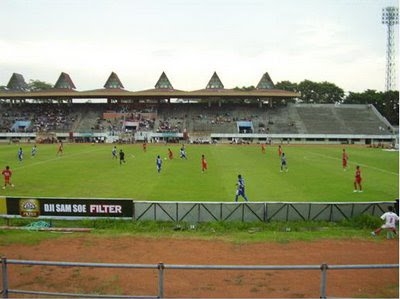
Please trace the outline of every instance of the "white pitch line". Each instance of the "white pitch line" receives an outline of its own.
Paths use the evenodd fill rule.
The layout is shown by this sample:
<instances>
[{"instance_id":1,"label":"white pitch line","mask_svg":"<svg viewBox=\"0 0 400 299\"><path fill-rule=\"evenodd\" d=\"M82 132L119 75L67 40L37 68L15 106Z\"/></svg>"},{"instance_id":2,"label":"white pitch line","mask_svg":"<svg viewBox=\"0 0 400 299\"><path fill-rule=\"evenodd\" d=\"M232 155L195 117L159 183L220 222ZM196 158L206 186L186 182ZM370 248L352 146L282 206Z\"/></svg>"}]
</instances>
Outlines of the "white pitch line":
<instances>
[{"instance_id":1,"label":"white pitch line","mask_svg":"<svg viewBox=\"0 0 400 299\"><path fill-rule=\"evenodd\" d=\"M102 150L99 148L95 149L93 149L89 151L75 153L73 154L69 154L65 156L64 155L64 154L60 156L56 156L52 158L45 160L34 162L32 163L27 165L22 162L17 161L17 165L20 165L17 167L13 167L14 170L16 170L28 168L30 167L48 163L52 162L59 159L67 159L71 157L74 157L89 153Z\"/></svg>"},{"instance_id":2,"label":"white pitch line","mask_svg":"<svg viewBox=\"0 0 400 299\"><path fill-rule=\"evenodd\" d=\"M366 165L368 164L359 163L355 161L353 161L350 163L357 165L359 165L363 167L369 168L385 173L393 175L399 176L399 173L397 173L389 171L379 168L372 166ZM313 152L311 152L311 154L334 160L341 161L341 158L337 158L329 156L326 155Z\"/></svg>"}]
</instances>

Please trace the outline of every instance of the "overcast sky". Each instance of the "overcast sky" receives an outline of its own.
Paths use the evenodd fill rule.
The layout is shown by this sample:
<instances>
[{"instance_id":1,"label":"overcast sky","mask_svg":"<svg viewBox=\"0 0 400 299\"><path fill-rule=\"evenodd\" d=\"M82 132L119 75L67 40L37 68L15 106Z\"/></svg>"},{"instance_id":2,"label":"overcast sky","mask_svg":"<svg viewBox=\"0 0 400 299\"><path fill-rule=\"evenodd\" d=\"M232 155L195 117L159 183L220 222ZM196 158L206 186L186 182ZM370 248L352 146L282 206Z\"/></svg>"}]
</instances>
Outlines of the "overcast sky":
<instances>
[{"instance_id":1,"label":"overcast sky","mask_svg":"<svg viewBox=\"0 0 400 299\"><path fill-rule=\"evenodd\" d=\"M255 85L267 71L275 83L285 80L298 83L306 79L318 82L329 81L347 91L362 92L368 89L383 91L385 87L386 46L387 27L381 23L382 8L389 6L398 6L398 1L392 0L155 0L143 1L68 0L0 0L0 85L7 85L13 72L22 74L26 81L39 80L54 84L62 71L69 74L78 90L89 90L103 87L110 73L115 71L127 90L140 90L153 88L162 72L166 73L174 88L184 90L204 89L215 70L226 88Z\"/></svg>"}]
</instances>

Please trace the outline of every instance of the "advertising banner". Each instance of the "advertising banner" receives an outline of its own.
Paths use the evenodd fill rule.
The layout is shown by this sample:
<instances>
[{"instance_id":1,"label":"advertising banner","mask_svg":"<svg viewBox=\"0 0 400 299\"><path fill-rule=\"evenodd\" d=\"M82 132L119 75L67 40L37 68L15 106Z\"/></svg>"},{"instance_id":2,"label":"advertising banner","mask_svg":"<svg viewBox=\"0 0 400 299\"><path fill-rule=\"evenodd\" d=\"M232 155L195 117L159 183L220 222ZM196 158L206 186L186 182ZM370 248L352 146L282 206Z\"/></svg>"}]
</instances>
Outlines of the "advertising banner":
<instances>
[{"instance_id":1,"label":"advertising banner","mask_svg":"<svg viewBox=\"0 0 400 299\"><path fill-rule=\"evenodd\" d=\"M56 216L85 217L132 217L133 204L132 200L93 199L47 198L11 198L7 197L6 199L7 215L18 215L22 217Z\"/></svg>"}]
</instances>

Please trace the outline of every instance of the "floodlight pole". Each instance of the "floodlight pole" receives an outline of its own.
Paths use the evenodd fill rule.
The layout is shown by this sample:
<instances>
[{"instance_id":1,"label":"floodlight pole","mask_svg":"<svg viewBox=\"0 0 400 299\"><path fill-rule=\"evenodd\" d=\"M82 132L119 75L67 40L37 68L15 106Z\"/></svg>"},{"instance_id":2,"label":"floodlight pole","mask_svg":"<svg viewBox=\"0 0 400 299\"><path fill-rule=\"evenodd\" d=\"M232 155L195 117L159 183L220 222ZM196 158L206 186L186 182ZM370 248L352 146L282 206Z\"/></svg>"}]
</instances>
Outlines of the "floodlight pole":
<instances>
[{"instance_id":1,"label":"floodlight pole","mask_svg":"<svg viewBox=\"0 0 400 299\"><path fill-rule=\"evenodd\" d=\"M396 64L395 41L394 26L399 23L399 12L398 7L387 7L382 9L382 24L386 24L388 29L387 32L387 37L386 60L386 73L385 90L387 91L395 89L396 85Z\"/></svg>"}]
</instances>

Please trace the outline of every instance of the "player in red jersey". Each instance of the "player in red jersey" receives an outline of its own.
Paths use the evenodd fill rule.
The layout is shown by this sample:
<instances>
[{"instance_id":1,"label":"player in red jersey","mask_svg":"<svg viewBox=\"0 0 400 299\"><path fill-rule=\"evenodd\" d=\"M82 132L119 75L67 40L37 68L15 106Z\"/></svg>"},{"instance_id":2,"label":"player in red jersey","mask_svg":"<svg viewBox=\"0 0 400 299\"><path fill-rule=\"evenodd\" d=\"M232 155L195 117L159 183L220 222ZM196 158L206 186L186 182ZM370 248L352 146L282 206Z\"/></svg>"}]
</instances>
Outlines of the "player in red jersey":
<instances>
[{"instance_id":1,"label":"player in red jersey","mask_svg":"<svg viewBox=\"0 0 400 299\"><path fill-rule=\"evenodd\" d=\"M5 189L7 185L10 185L11 187L15 187L14 186L11 182L12 171L11 171L9 166L5 166L7 167L2 171L2 175L4 176L4 187L3 185L2 189Z\"/></svg>"},{"instance_id":2,"label":"player in red jersey","mask_svg":"<svg viewBox=\"0 0 400 299\"><path fill-rule=\"evenodd\" d=\"M58 147L57 154L58 155L62 155L63 153L63 144L62 140L61 140Z\"/></svg>"},{"instance_id":3,"label":"player in red jersey","mask_svg":"<svg viewBox=\"0 0 400 299\"><path fill-rule=\"evenodd\" d=\"M361 182L362 182L360 166L357 165L356 168L354 184L354 191L352 192L362 192L362 187Z\"/></svg>"},{"instance_id":4,"label":"player in red jersey","mask_svg":"<svg viewBox=\"0 0 400 299\"><path fill-rule=\"evenodd\" d=\"M278 147L278 153L279 157L281 157L283 150L282 152L282 148L280 144Z\"/></svg>"},{"instance_id":5,"label":"player in red jersey","mask_svg":"<svg viewBox=\"0 0 400 299\"><path fill-rule=\"evenodd\" d=\"M261 150L262 154L265 154L266 150L265 149L265 145L263 142L261 145Z\"/></svg>"},{"instance_id":6,"label":"player in red jersey","mask_svg":"<svg viewBox=\"0 0 400 299\"><path fill-rule=\"evenodd\" d=\"M147 150L147 143L145 142L143 142L142 148L143 146L143 151L146 152Z\"/></svg>"},{"instance_id":7,"label":"player in red jersey","mask_svg":"<svg viewBox=\"0 0 400 299\"><path fill-rule=\"evenodd\" d=\"M208 164L207 166L207 160L205 158L204 153L201 158L201 162L202 170L203 174L207 169Z\"/></svg>"},{"instance_id":8,"label":"player in red jersey","mask_svg":"<svg viewBox=\"0 0 400 299\"><path fill-rule=\"evenodd\" d=\"M345 171L347 168L348 156L345 149L343 149L342 154L342 162L343 170Z\"/></svg>"},{"instance_id":9,"label":"player in red jersey","mask_svg":"<svg viewBox=\"0 0 400 299\"><path fill-rule=\"evenodd\" d=\"M168 150L168 156L171 161L173 158L173 153L169 147Z\"/></svg>"}]
</instances>

